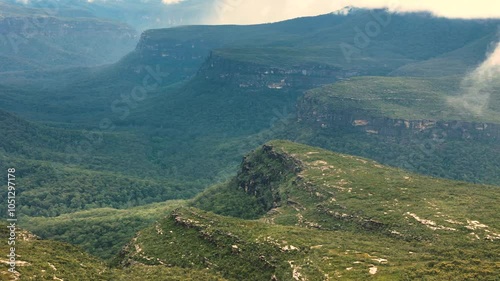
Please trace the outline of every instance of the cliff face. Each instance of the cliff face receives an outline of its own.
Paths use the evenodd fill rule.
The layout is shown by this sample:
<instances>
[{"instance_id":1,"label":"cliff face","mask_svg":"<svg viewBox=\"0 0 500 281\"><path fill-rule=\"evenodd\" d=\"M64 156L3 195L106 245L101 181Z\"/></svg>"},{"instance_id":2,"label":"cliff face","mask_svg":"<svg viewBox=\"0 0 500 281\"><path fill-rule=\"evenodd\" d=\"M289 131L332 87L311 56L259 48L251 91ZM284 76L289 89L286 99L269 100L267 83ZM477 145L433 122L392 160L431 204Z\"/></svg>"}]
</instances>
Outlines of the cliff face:
<instances>
[{"instance_id":1,"label":"cliff face","mask_svg":"<svg viewBox=\"0 0 500 281\"><path fill-rule=\"evenodd\" d=\"M394 119L377 116L372 113L368 110L354 108L352 109L334 110L320 105L317 100L304 98L299 102L297 111L298 121L308 124L316 128L329 131L340 131L363 132L376 135L394 137L416 135L426 135L431 134L433 138L447 139L450 140L457 139L480 140L495 140L500 139L500 124L471 122L453 120L449 121L437 120L416 120Z\"/></svg>"},{"instance_id":2,"label":"cliff face","mask_svg":"<svg viewBox=\"0 0 500 281\"><path fill-rule=\"evenodd\" d=\"M132 61L128 63L134 66L145 65L160 65L162 70L170 72L171 77L177 77L181 80L188 78L192 78L196 74L200 67L206 60L213 48L219 47L221 43L217 40L209 40L205 39L201 36L192 38L184 39L177 38L177 36L169 35L172 30L166 30L158 31L153 30L143 32L132 56Z\"/></svg>"},{"instance_id":3,"label":"cliff face","mask_svg":"<svg viewBox=\"0 0 500 281\"><path fill-rule=\"evenodd\" d=\"M315 64L308 64L288 66L275 66L270 61L269 65L260 64L229 58L214 52L209 55L207 59L198 71L198 75L202 78L219 82L228 83L241 89L254 90L268 89L279 90L286 90L290 89L302 91L335 82L343 78L358 74L327 65Z\"/></svg>"},{"instance_id":4,"label":"cliff face","mask_svg":"<svg viewBox=\"0 0 500 281\"><path fill-rule=\"evenodd\" d=\"M168 59L182 61L187 61L194 60L202 62L206 58L209 53L211 48L217 47L217 42L213 42L207 41L202 38L198 38L183 40L167 37L163 39L158 39L147 31L142 34L138 44L137 43L136 51L140 56L141 58L152 59Z\"/></svg>"}]
</instances>

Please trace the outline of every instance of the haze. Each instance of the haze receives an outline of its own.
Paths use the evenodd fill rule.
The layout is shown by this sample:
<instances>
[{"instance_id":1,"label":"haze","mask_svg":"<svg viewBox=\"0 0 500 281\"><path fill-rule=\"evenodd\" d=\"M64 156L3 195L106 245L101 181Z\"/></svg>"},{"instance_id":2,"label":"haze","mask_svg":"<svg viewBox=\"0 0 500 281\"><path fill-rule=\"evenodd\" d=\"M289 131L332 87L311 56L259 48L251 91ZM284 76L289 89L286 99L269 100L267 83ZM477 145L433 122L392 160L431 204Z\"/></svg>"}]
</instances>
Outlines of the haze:
<instances>
[{"instance_id":1,"label":"haze","mask_svg":"<svg viewBox=\"0 0 500 281\"><path fill-rule=\"evenodd\" d=\"M275 22L282 20L304 16L310 16L327 13L341 9L347 6L352 6L364 8L389 8L390 10L403 12L416 11L427 11L439 16L454 18L496 18L500 17L500 1L482 0L473 1L439 0L369 0L339 0L335 1L321 0L276 0L272 1L262 0L219 0L216 4L216 12L211 18L210 22L216 24L245 24ZM185 0L186 3L191 0Z\"/></svg>"}]
</instances>

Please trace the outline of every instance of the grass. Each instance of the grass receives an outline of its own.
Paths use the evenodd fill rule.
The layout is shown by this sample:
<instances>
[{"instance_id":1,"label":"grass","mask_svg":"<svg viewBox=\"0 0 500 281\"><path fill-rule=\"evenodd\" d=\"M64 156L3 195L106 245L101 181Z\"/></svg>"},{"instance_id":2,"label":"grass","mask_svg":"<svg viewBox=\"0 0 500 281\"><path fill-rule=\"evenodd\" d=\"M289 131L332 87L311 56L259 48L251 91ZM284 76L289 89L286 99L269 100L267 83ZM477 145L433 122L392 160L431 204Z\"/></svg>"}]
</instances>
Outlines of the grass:
<instances>
[{"instance_id":1,"label":"grass","mask_svg":"<svg viewBox=\"0 0 500 281\"><path fill-rule=\"evenodd\" d=\"M474 66L481 57L478 53L496 31L496 20L483 25L476 22L394 15L394 22L348 63L339 47L341 43L353 43L353 26L363 26L374 19L366 11L346 17L328 15L273 24L247 27L185 27L145 32L140 49L113 66L46 73L25 72L18 82L1 88L6 102L3 107L59 127L55 130L2 113L2 163L16 166L20 172L20 193L25 203L20 210L28 215L53 217L24 217L22 223L42 236L74 243L109 261L136 232L155 220L159 222L140 232L114 261L126 269L109 269L103 262L65 244L42 241L26 242L25 247L33 256L26 259L34 266L21 269L27 276L55 274L46 261L53 255L58 278L71 280L77 274L90 280L122 280L127 273L132 278L188 278L240 280L243 275L252 280L269 280L275 275L280 281L303 275L312 281L331 278L395 280L432 279L494 279L499 266L495 253L499 251L496 238L499 230L495 200L499 188L420 176L357 157L337 154L316 148L278 141L272 142L247 157L239 174L231 180L209 189L188 205L220 214L183 207L168 215L172 209L184 206L186 202L171 202L135 207L153 202L192 196L204 186L217 181L231 173L237 157L252 147L275 136L276 131L262 135L276 120L288 116L286 108L294 105L303 88L279 91L267 89L267 83L280 76L264 76L258 71L272 68L297 70L301 79L303 66L320 71L325 67L339 72L325 77L335 79L353 75L384 75L398 71L413 73L432 67L434 76L456 74L455 69ZM447 106L445 97L457 95L460 78L362 77L348 80L308 92L305 99L313 102L312 112L326 115L339 111L363 111L380 118L459 120L499 123L496 95L484 116L464 116ZM493 141L489 143L460 140L440 144L431 157L418 159L413 171L475 181L498 182L498 145ZM117 121L118 131L104 133L104 142L83 153L65 148L81 148L82 135L71 128L93 128L102 117L108 117L111 103L144 79L144 73L132 73L142 64L163 66L174 74L126 119ZM396 138L376 139L345 132L321 135L308 123L293 133L311 141L325 142L330 148L381 158L387 164L398 165L431 135L426 135L410 145ZM210 59L196 72L208 52L213 49L213 59L224 58L222 66L211 70ZM237 87L236 77L262 86L251 89ZM162 52L174 52L179 58L163 57ZM97 270L87 270L80 264L82 260ZM219 216L229 215L254 221ZM379 270L373 275L368 272L375 267ZM447 63L451 69L439 69ZM67 161L81 156L80 161Z\"/></svg>"},{"instance_id":2,"label":"grass","mask_svg":"<svg viewBox=\"0 0 500 281\"><path fill-rule=\"evenodd\" d=\"M28 228L33 232L42 238L66 242L79 246L87 252L110 262L123 246L132 239L136 232L169 214L172 210L186 204L180 200L178 201L168 201L161 203L155 203L142 206L125 209L99 208L66 214L55 217L23 217L20 221L22 226Z\"/></svg>"},{"instance_id":3,"label":"grass","mask_svg":"<svg viewBox=\"0 0 500 281\"><path fill-rule=\"evenodd\" d=\"M204 280L221 281L225 280L219 275L203 270L185 269L177 267L150 267L138 264L125 269L111 268L106 263L101 260L83 252L81 248L76 247L66 243L58 242L47 240L39 240L27 231L18 229L17 234L18 239L16 242L17 265L16 270L19 272L14 275L8 271L8 265L4 264L5 259L1 259L0 270L0 280L76 280L89 281L100 280L104 281L111 280L151 280L170 281L191 280L206 281ZM7 239L9 233L5 225L2 224L1 239ZM2 243L0 250L5 253L9 252L8 244Z\"/></svg>"},{"instance_id":4,"label":"grass","mask_svg":"<svg viewBox=\"0 0 500 281\"><path fill-rule=\"evenodd\" d=\"M377 273L371 277L377 280L412 280L418 278L432 280L452 278L456 280L495 280L500 264L494 253L498 252L500 235L496 205L499 189L495 186L477 185L427 177L384 166L374 161L283 141L272 141L247 157L236 179L247 179L243 184L232 181L226 186L215 187L196 199L193 204L224 215L238 215L233 212L210 207L219 204L241 204L241 197L218 197L231 189L237 194L245 194L250 198L258 198L253 191L269 189L279 193L274 206L259 201L269 212L259 220L245 221L216 215L195 209L181 209L151 228L141 231L129 248L128 259L141 260L145 257L158 257L161 262L191 267L206 266L232 280L240 273L240 267L247 268L244 262L257 255L273 258L273 272L261 271L261 281L273 275L286 280L294 271L311 280L324 280L328 276L342 277L349 281L370 278L369 267L377 267ZM276 181L269 180L286 171L281 168L292 160L301 166L293 177ZM189 229L188 247L176 234ZM205 260L198 258L199 243L203 244ZM207 206L202 203L204 197L219 201ZM244 250L231 254L231 244ZM282 250L291 245L300 250ZM138 245L142 250L135 253L133 245ZM268 252L270 244L275 246L275 252ZM251 268L259 267L259 263L252 263ZM293 260L291 269L285 264ZM245 251L248 242L253 246ZM248 206L247 212L252 214L253 210ZM240 217L246 216L244 209Z\"/></svg>"}]
</instances>

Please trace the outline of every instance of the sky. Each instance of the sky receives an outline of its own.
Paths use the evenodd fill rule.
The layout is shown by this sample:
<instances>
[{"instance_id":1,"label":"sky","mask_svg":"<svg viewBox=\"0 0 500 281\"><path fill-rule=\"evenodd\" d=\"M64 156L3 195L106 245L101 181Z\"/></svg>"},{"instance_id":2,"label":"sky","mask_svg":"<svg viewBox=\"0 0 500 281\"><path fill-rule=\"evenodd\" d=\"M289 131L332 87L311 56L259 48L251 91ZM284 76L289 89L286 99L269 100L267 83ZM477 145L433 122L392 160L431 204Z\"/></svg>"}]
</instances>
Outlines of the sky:
<instances>
[{"instance_id":1,"label":"sky","mask_svg":"<svg viewBox=\"0 0 500 281\"><path fill-rule=\"evenodd\" d=\"M414 11L427 11L439 16L454 18L500 18L500 0L81 0L79 1L122 3L126 5L126 1L138 1L147 5L151 2L161 2L171 7L173 12L177 9L188 9L199 13L198 18L208 24L252 24L273 22L305 16L314 16L339 10L347 6L351 6L363 8L388 8L393 11L407 12ZM25 4L31 2L44 1L42 0L13 0ZM215 8L208 11L204 9L212 3ZM51 2L56 2L61 0L44 0Z\"/></svg>"},{"instance_id":2,"label":"sky","mask_svg":"<svg viewBox=\"0 0 500 281\"><path fill-rule=\"evenodd\" d=\"M500 0L216 0L215 8L215 12L211 17L209 21L213 24L248 24L274 22L282 20L304 16L310 16L324 14L341 9L347 6L351 6L367 8L380 8L384 7L396 11L406 12L409 11L428 11L438 16L457 18L489 18L493 17L500 18ZM164 0L164 3L171 2L178 2L182 0Z\"/></svg>"}]
</instances>

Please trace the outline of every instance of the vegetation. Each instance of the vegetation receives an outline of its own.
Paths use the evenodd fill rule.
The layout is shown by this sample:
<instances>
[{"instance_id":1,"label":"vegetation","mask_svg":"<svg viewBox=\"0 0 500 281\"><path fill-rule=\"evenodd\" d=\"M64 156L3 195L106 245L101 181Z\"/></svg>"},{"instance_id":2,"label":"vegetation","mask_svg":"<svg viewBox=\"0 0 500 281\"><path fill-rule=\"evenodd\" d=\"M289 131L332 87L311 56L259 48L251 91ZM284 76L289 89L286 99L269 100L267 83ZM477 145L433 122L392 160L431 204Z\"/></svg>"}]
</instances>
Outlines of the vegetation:
<instances>
[{"instance_id":1,"label":"vegetation","mask_svg":"<svg viewBox=\"0 0 500 281\"><path fill-rule=\"evenodd\" d=\"M357 110L365 112L368 117L385 117L393 119L414 120L433 120L452 121L456 120L472 122L495 123L500 124L500 113L497 109L500 102L500 94L497 94L500 87L498 83L491 91L492 95L488 101L487 106L480 114L474 115L461 108L455 107L449 102L449 98L459 96L463 94L460 87L461 77L422 78L390 77L363 77L353 78L317 89L312 90L305 95L304 100L310 100L319 106L312 110L322 110L318 114L323 114L327 111L334 112L339 112L347 110L355 111Z\"/></svg>"},{"instance_id":2,"label":"vegetation","mask_svg":"<svg viewBox=\"0 0 500 281\"><path fill-rule=\"evenodd\" d=\"M202 187L202 181L198 183L161 178L153 170L152 166L145 165L149 156L146 147L136 139L125 134L87 134L73 130L57 129L38 125L0 111L0 127L4 133L0 138L2 144L0 170L5 171L13 166L17 171L17 196L22 197L24 203L18 207L19 214L31 216L55 216L80 210L108 207L117 208L125 208L173 199L177 199L193 197ZM134 147L137 154L129 154L126 150ZM5 201L8 194L4 193L0 197Z\"/></svg>"},{"instance_id":3,"label":"vegetation","mask_svg":"<svg viewBox=\"0 0 500 281\"><path fill-rule=\"evenodd\" d=\"M326 151L318 148L281 141L273 141L260 148L247 157L237 178L246 179L246 190L269 190L280 193L273 206L254 206L258 210L265 207L270 211L259 220L249 221L219 216L212 213L190 208L180 208L171 215L139 233L121 254L122 265L138 262L155 265L166 264L191 268L208 268L230 280L236 280L242 276L251 276L251 280L268 280L274 276L279 280L287 280L297 276L311 280L325 280L334 276L354 280L361 280L371 277L380 280L411 280L415 278L438 280L451 277L456 280L495 280L500 266L494 253L500 249L497 242L500 237L495 199L498 195L498 187L476 185L421 176L381 165L371 160ZM242 185L217 186L202 195L192 204L206 207L221 214L235 214L233 209L219 209L219 205L236 205L241 203L241 197L222 198L229 188L241 193ZM288 170L282 167L294 167L294 177L284 176ZM221 200L210 205L203 205L204 196L213 200ZM244 217L256 211L248 209L237 215ZM253 201L259 194L243 192ZM282 178L276 183L273 178Z\"/></svg>"},{"instance_id":4,"label":"vegetation","mask_svg":"<svg viewBox=\"0 0 500 281\"><path fill-rule=\"evenodd\" d=\"M498 258L500 233L497 203L498 187L479 184L500 184L499 138L489 133L500 125L498 85L491 83L489 100L482 114L466 114L449 105L448 98L460 96L463 76L483 60L491 42L496 39L498 20L473 21L435 18L425 14L389 14L385 11L352 10L348 15L333 14L253 26L191 26L145 31L135 50L113 65L39 70L48 61L68 67L99 60L102 53L81 54L79 40L68 41L64 57L52 44L44 45L36 35L23 51L27 58L2 52L0 74L0 171L16 167L19 224L46 240L38 240L25 230L19 233L20 280L242 280L344 280L497 280L500 267ZM54 23L83 27L101 26L124 31L111 22L77 16L92 12L69 0ZM356 45L357 28L378 22L377 15L392 19L363 47ZM13 17L24 17L31 11L0 4ZM278 138L314 145L344 154L286 141L267 141ZM267 143L246 156L236 171L242 155L263 144ZM147 91L139 98L136 91L142 84ZM0 280L7 280L4 260ZM7 194L0 194L0 200L6 201ZM32 54L38 50L49 55Z\"/></svg>"},{"instance_id":5,"label":"vegetation","mask_svg":"<svg viewBox=\"0 0 500 281\"><path fill-rule=\"evenodd\" d=\"M56 217L24 217L20 220L23 227L28 227L39 236L44 239L58 240L80 246L87 252L91 254L99 257L109 262L121 249L124 245L130 241L138 231L146 227L170 213L174 209L185 204L183 201L169 201L162 203L156 203L143 206L124 209L100 208L61 215Z\"/></svg>"},{"instance_id":6,"label":"vegetation","mask_svg":"<svg viewBox=\"0 0 500 281\"><path fill-rule=\"evenodd\" d=\"M352 61L348 62L338 44L345 43L355 46L352 25L363 26L374 20L370 11L359 10L346 16L334 14L292 20L279 23L247 26L189 26L145 31L136 49L116 64L99 67L0 74L2 109L16 113L24 119L41 121L59 130L41 130L42 134L71 135L54 139L42 145L44 152L34 152L41 143L35 138L10 138L19 145L13 149L6 149L7 154L19 159L21 155L28 159L64 163L69 159L76 169L130 176L168 186L164 189L153 188L152 198L162 189L162 199L178 199L193 196L207 186L225 180L236 168L240 157L256 146L277 137L374 158L386 164L401 166L400 162L406 161L371 151L374 147L348 139L348 132L335 133L335 137L345 136L346 143L336 146L329 135L316 132L309 135L309 124L284 132L275 129L277 123L294 115L297 102L303 91L350 76L369 75L396 75L399 68L439 58L439 66L463 58L463 66L452 74L463 74L463 68L471 68L484 58L484 51L496 34L496 20L482 22L436 18L421 14L389 15L383 11L376 11L382 17L391 16L392 21L368 46L352 56ZM426 95L424 102L415 104L379 103L378 113L388 116L409 112L410 117L441 117L438 106L442 104L442 91L456 89L458 77L425 80L408 78L368 78L354 78L332 86L375 96L382 95L385 89L409 89L400 95L410 96L419 91L419 84ZM415 166L432 166L418 171L435 175L443 174L447 177L494 184L495 180L480 172L462 176L470 166L463 162L447 163L448 150L436 160L417 162ZM146 65L165 74L158 86L148 92L145 99L135 100L128 94L149 75ZM487 160L478 171L495 170L494 161ZM359 105L345 103L345 107L371 108L369 102ZM268 87L283 80L286 85L279 90ZM495 118L497 105L492 103L490 117ZM96 206L122 207L122 201L116 203ZM102 120L111 120L112 125L101 127ZM182 191L170 187L186 183ZM352 141L354 149L344 150ZM81 129L92 134L90 139ZM325 100L325 107L330 107L330 102ZM397 39L387 34L398 34ZM473 115L466 120L477 120ZM103 143L97 143L101 134ZM67 208L56 213L71 211ZM60 154L68 148L70 153ZM23 165L39 165L32 162Z\"/></svg>"},{"instance_id":7,"label":"vegetation","mask_svg":"<svg viewBox=\"0 0 500 281\"><path fill-rule=\"evenodd\" d=\"M17 260L16 273L12 273L8 271L9 266L6 264L6 260L2 258L0 266L0 280L76 280L89 281L100 280L104 281L111 280L151 280L170 281L193 280L206 281L204 280L223 281L225 279L204 269L198 270L190 269L188 270L177 267L150 267L139 264L124 269L110 268L101 260L85 253L79 248L66 243L57 242L46 240L39 240L36 236L26 231L17 229L16 253L18 254ZM2 223L0 238L6 240L9 234L6 225ZM6 243L2 243L0 250L5 253L9 253L9 248Z\"/></svg>"},{"instance_id":8,"label":"vegetation","mask_svg":"<svg viewBox=\"0 0 500 281\"><path fill-rule=\"evenodd\" d=\"M350 79L309 91L299 102L297 120L278 132L279 137L344 153L370 158L387 165L395 166L423 174L478 183L500 184L500 179L497 172L500 166L498 135L498 125L500 121L498 111L499 96L496 90L492 90L482 114L475 115L450 105L447 98L461 95L459 77L423 78L383 77L360 77ZM498 89L498 85L494 85L492 89ZM490 131L482 131L484 126Z\"/></svg>"}]
</instances>

